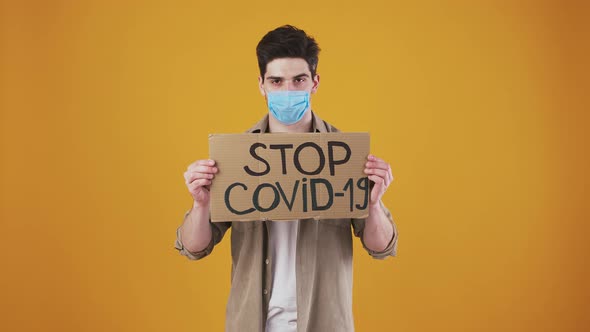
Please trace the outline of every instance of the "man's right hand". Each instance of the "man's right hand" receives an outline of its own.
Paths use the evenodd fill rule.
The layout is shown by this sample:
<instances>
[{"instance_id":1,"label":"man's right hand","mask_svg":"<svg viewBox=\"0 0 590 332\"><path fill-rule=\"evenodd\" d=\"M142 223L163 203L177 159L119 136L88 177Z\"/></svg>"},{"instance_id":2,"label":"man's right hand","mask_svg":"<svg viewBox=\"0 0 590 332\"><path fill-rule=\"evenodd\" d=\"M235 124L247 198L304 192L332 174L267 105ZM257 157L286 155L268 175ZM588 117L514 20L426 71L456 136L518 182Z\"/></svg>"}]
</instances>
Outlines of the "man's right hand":
<instances>
[{"instance_id":1,"label":"man's right hand","mask_svg":"<svg viewBox=\"0 0 590 332\"><path fill-rule=\"evenodd\" d=\"M208 207L210 198L210 186L215 175L218 171L218 169L215 165L215 160L205 159L203 160L198 160L189 165L186 172L184 174L185 182L190 193L194 201L194 206L199 207Z\"/></svg>"}]
</instances>

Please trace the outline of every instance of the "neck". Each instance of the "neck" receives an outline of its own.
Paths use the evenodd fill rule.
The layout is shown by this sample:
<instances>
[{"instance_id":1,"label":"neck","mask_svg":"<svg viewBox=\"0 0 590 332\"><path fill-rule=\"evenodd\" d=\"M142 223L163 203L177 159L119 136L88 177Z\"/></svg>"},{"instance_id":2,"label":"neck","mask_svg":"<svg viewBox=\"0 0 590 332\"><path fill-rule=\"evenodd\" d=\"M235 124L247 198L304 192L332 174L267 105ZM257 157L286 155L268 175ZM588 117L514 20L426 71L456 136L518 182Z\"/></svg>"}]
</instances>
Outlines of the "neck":
<instances>
[{"instance_id":1,"label":"neck","mask_svg":"<svg viewBox=\"0 0 590 332\"><path fill-rule=\"evenodd\" d=\"M311 132L313 127L312 120L312 114L310 109L307 110L302 119L298 122L292 125L286 125L277 120L272 114L269 114L269 129L270 133L306 133Z\"/></svg>"}]
</instances>

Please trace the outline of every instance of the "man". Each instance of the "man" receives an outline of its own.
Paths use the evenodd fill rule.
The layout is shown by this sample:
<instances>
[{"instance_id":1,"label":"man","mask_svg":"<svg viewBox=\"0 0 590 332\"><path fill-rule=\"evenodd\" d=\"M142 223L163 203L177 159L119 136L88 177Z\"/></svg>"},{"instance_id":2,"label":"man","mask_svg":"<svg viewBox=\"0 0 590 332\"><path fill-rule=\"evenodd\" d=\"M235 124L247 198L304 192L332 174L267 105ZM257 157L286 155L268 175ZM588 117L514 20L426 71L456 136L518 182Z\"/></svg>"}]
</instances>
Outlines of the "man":
<instances>
[{"instance_id":1,"label":"man","mask_svg":"<svg viewBox=\"0 0 590 332\"><path fill-rule=\"evenodd\" d=\"M226 313L226 331L354 331L352 311L352 229L370 255L379 259L396 255L397 233L390 213L381 202L382 196L393 179L389 164L369 154L364 171L373 184L370 195L369 216L365 219L342 219L274 221L232 222L211 223L209 219L209 188L218 170L214 160L198 160L190 165L184 175L188 189L194 200L192 209L185 214L184 222L177 230L176 250L191 259L200 259L210 254L216 244L221 241L227 229L231 226L232 282ZM319 48L315 40L303 31L287 24L266 34L256 48L260 72L259 88L268 105L269 114L247 132L254 133L274 133L337 132L336 128L321 119L311 109L310 95L317 91L320 80L317 70Z\"/></svg>"}]
</instances>

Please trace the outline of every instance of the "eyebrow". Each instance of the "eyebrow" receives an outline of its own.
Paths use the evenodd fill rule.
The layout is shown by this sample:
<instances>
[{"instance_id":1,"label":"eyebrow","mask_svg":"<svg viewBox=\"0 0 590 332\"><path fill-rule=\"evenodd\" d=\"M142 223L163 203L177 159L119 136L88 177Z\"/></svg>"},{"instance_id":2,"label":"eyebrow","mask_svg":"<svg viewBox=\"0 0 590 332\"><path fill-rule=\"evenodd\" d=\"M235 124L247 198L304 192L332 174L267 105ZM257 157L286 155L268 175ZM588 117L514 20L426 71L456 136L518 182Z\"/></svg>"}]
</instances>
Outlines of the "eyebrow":
<instances>
[{"instance_id":1,"label":"eyebrow","mask_svg":"<svg viewBox=\"0 0 590 332\"><path fill-rule=\"evenodd\" d=\"M273 76L269 76L265 78L268 79L273 80L283 80L284 78L285 77ZM303 74L299 74L293 77L295 79L303 77L309 77L309 75L305 73L301 73Z\"/></svg>"},{"instance_id":2,"label":"eyebrow","mask_svg":"<svg viewBox=\"0 0 590 332\"><path fill-rule=\"evenodd\" d=\"M296 79L297 78L305 77L309 77L309 75L305 73L300 74L293 77Z\"/></svg>"}]
</instances>

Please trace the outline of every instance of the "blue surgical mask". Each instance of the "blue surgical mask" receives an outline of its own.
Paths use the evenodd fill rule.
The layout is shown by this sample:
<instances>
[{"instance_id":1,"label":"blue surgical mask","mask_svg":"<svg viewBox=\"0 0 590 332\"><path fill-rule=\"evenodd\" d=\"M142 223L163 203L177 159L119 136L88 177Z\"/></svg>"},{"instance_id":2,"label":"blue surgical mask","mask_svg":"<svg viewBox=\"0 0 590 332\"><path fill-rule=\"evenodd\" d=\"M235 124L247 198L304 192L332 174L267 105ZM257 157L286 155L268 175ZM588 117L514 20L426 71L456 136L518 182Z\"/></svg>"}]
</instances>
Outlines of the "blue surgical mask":
<instances>
[{"instance_id":1,"label":"blue surgical mask","mask_svg":"<svg viewBox=\"0 0 590 332\"><path fill-rule=\"evenodd\" d=\"M269 109L271 113L277 120L286 125L291 125L301 120L309 106L309 100L310 94L306 91L277 91L275 92L267 92L267 100Z\"/></svg>"}]
</instances>

